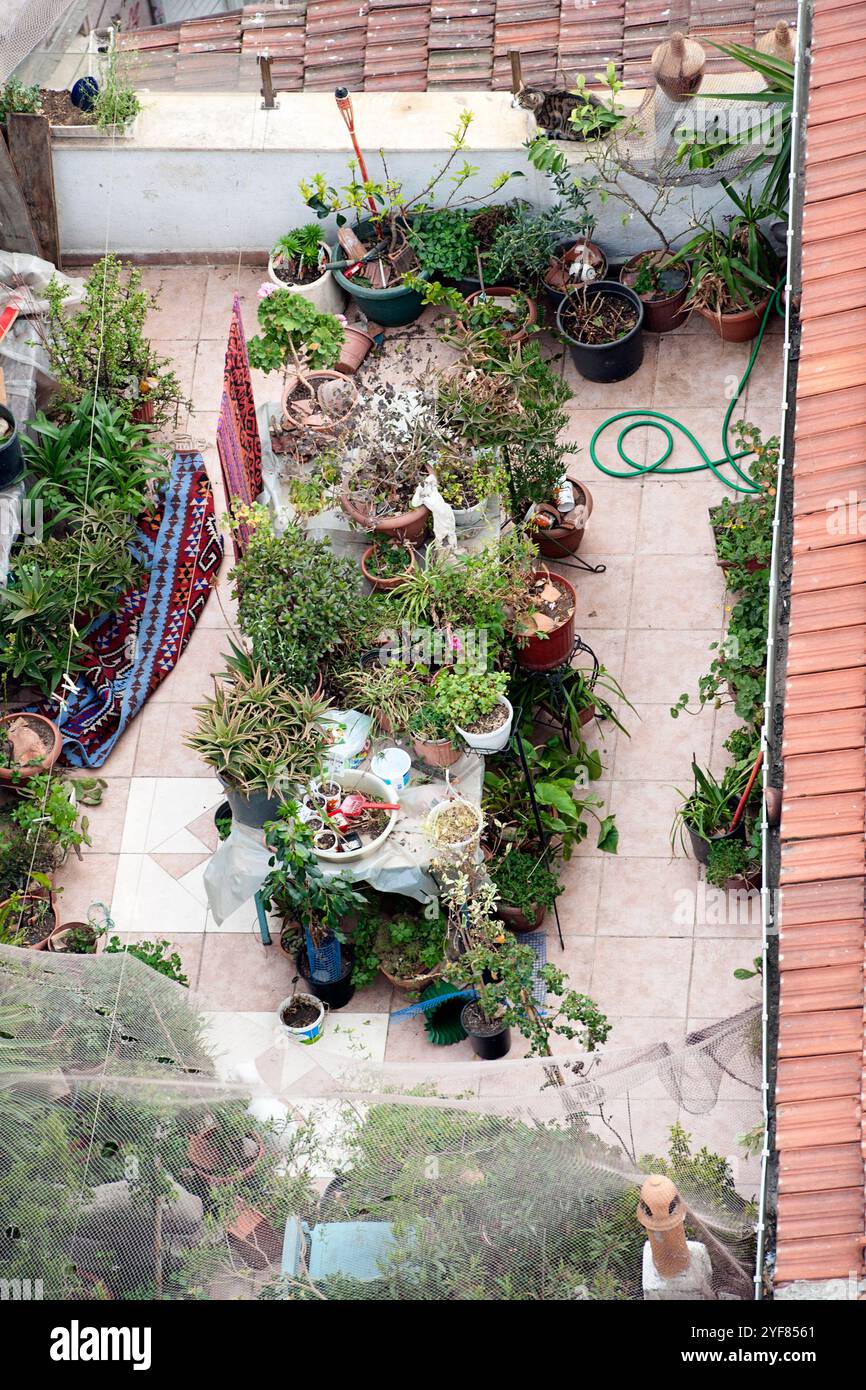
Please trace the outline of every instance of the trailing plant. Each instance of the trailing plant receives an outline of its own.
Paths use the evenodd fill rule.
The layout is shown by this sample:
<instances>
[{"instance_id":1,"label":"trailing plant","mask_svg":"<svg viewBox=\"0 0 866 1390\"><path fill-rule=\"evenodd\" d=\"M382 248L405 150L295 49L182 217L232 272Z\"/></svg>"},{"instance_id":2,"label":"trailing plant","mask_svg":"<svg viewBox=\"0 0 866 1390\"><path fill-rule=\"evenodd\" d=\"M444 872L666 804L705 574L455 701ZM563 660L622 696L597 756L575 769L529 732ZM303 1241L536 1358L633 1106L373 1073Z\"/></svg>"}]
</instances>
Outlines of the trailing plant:
<instances>
[{"instance_id":1,"label":"trailing plant","mask_svg":"<svg viewBox=\"0 0 866 1390\"><path fill-rule=\"evenodd\" d=\"M64 304L70 288L53 278L44 291L48 309L36 328L48 354L50 372L57 382L56 406L62 412L90 392L108 400L130 415L138 406L143 386L154 409L153 430L165 424L179 406L188 404L181 395L180 385L168 359L157 354L143 332L147 317L157 298L142 287L142 271L125 265L117 256L108 255L97 261L86 280L82 305L70 313Z\"/></svg>"},{"instance_id":2,"label":"trailing plant","mask_svg":"<svg viewBox=\"0 0 866 1390\"><path fill-rule=\"evenodd\" d=\"M510 846L505 851L495 856L487 865L487 870L497 890L499 900L504 904L521 912L530 920L534 917L536 908L550 909L565 888L545 854L534 855Z\"/></svg>"},{"instance_id":3,"label":"trailing plant","mask_svg":"<svg viewBox=\"0 0 866 1390\"><path fill-rule=\"evenodd\" d=\"M189 980L182 967L182 960L169 941L165 939L153 941L127 942L116 936L111 936L105 948L105 954L124 953L134 957L153 969L159 974L183 986L188 986Z\"/></svg>"},{"instance_id":4,"label":"trailing plant","mask_svg":"<svg viewBox=\"0 0 866 1390\"><path fill-rule=\"evenodd\" d=\"M36 873L48 876L58 867L59 855L56 843L46 836L35 838L12 819L8 812L0 815L0 902L17 890L26 890L31 874Z\"/></svg>"},{"instance_id":5,"label":"trailing plant","mask_svg":"<svg viewBox=\"0 0 866 1390\"><path fill-rule=\"evenodd\" d=\"M753 481L761 485L758 492L741 496L737 502L727 497L709 513L719 562L733 567L744 568L758 564L768 566L772 549L773 529L780 441L776 435L764 442L759 427L741 420L736 426L736 438L739 451L753 455L754 460L747 472Z\"/></svg>"},{"instance_id":6,"label":"trailing plant","mask_svg":"<svg viewBox=\"0 0 866 1390\"><path fill-rule=\"evenodd\" d=\"M248 340L248 354L251 367L267 372L274 372L291 363L300 370L330 368L337 361L345 338L344 325L336 315L320 311L311 301L287 289L281 289L268 282L262 286L258 309L258 320L262 333Z\"/></svg>"},{"instance_id":7,"label":"trailing plant","mask_svg":"<svg viewBox=\"0 0 866 1390\"><path fill-rule=\"evenodd\" d=\"M354 607L361 594L361 576L354 562L333 552L329 540L311 538L296 524L287 525L281 535L276 535L265 507L243 509L243 517L252 527L245 551L230 575L238 602L238 624L250 641L254 660L271 676L280 676L288 685L314 685L321 660L338 647L342 635L354 622Z\"/></svg>"},{"instance_id":8,"label":"trailing plant","mask_svg":"<svg viewBox=\"0 0 866 1390\"><path fill-rule=\"evenodd\" d=\"M307 786L320 772L328 739L321 720L328 702L313 698L304 690L291 688L279 675L267 675L256 665L247 676L236 670L215 679L215 695L196 708L197 728L185 741L224 781L248 797L259 791L273 797L279 789Z\"/></svg>"},{"instance_id":9,"label":"trailing plant","mask_svg":"<svg viewBox=\"0 0 866 1390\"><path fill-rule=\"evenodd\" d=\"M417 256L420 268L433 276L456 280L475 275L477 271L475 258L477 242L466 210L446 208L432 211L408 228L408 239Z\"/></svg>"}]
</instances>

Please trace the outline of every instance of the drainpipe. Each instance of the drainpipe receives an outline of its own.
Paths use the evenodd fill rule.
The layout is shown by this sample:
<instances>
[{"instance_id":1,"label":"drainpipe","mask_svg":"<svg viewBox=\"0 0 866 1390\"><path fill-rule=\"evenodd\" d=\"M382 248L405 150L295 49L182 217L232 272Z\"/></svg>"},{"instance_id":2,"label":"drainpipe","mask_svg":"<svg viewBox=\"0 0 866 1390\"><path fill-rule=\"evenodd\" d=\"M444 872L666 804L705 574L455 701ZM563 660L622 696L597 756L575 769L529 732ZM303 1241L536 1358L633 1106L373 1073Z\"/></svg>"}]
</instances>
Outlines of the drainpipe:
<instances>
[{"instance_id":1,"label":"drainpipe","mask_svg":"<svg viewBox=\"0 0 866 1390\"><path fill-rule=\"evenodd\" d=\"M799 171L802 155L808 87L809 48L811 39L812 0L798 0L797 50L792 110L792 133L791 172L788 209L784 379L781 410L780 447L773 529L773 542L769 584L767 665L761 745L764 753L763 788L767 791L772 764L770 753L776 670L776 629L779 618L779 600L782 503L785 477L789 467L786 457L786 426L792 402L788 398L790 388L791 302L800 289L800 246L803 193ZM766 1240L766 1209L770 1155L769 1142L770 1099L769 1092L769 986L768 947L771 933L779 933L773 887L768 881L768 863L770 838L765 795L762 824L762 1059L762 1098L764 1129L759 1190L755 1282L755 1299L763 1300L763 1270Z\"/></svg>"}]
</instances>

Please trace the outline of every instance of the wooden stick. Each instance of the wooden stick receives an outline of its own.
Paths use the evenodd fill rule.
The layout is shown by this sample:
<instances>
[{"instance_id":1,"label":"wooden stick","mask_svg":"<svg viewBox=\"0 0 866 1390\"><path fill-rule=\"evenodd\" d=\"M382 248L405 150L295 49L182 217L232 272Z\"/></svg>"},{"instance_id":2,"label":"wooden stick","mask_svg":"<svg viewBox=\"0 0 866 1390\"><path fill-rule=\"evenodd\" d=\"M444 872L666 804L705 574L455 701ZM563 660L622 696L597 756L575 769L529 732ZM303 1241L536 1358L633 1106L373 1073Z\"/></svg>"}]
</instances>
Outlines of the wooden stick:
<instances>
[{"instance_id":1,"label":"wooden stick","mask_svg":"<svg viewBox=\"0 0 866 1390\"><path fill-rule=\"evenodd\" d=\"M510 60L512 79L512 92L515 96L522 90L523 86L521 58L521 54L516 50L510 50L508 55Z\"/></svg>"}]
</instances>

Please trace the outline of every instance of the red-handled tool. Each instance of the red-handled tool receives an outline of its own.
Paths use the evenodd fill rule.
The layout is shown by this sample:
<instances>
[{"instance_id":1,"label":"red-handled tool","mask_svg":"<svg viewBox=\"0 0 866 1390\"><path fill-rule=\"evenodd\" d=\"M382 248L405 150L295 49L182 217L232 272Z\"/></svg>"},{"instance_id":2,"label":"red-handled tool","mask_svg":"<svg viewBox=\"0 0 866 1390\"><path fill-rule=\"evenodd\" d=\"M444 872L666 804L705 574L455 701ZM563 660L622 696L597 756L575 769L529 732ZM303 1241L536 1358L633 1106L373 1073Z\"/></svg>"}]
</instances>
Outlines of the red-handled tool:
<instances>
[{"instance_id":1,"label":"red-handled tool","mask_svg":"<svg viewBox=\"0 0 866 1390\"><path fill-rule=\"evenodd\" d=\"M739 824L763 762L763 750L757 756L745 789L736 808L728 833L733 832Z\"/></svg>"},{"instance_id":2,"label":"red-handled tool","mask_svg":"<svg viewBox=\"0 0 866 1390\"><path fill-rule=\"evenodd\" d=\"M357 816L367 809L379 810L400 810L400 803L381 803L373 801L357 793L346 795L340 807L340 811L345 815L351 817Z\"/></svg>"}]
</instances>

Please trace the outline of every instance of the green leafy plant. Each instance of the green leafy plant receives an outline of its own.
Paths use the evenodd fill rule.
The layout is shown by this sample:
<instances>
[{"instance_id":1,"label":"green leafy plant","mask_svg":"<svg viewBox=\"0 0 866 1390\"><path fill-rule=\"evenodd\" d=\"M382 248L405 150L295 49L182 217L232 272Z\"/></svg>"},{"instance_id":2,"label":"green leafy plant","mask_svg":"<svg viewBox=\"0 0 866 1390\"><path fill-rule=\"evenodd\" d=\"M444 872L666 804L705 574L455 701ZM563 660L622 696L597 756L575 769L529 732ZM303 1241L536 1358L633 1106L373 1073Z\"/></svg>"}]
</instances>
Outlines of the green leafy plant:
<instances>
[{"instance_id":1,"label":"green leafy plant","mask_svg":"<svg viewBox=\"0 0 866 1390\"><path fill-rule=\"evenodd\" d=\"M60 857L56 843L47 836L34 838L30 832L17 824L7 811L0 815L0 902L17 890L26 890L31 873L39 873L48 876L57 868Z\"/></svg>"},{"instance_id":2,"label":"green leafy plant","mask_svg":"<svg viewBox=\"0 0 866 1390\"><path fill-rule=\"evenodd\" d=\"M319 271L322 258L322 234L318 223L308 223L290 231L278 240L273 249L273 258L274 268L278 275L280 271L286 272L286 277L296 283L309 279L314 273Z\"/></svg>"},{"instance_id":3,"label":"green leafy plant","mask_svg":"<svg viewBox=\"0 0 866 1390\"><path fill-rule=\"evenodd\" d=\"M414 223L407 232L409 242L415 251L421 270L452 280L476 275L475 255L477 242L466 210L445 208L428 214Z\"/></svg>"},{"instance_id":4,"label":"green leafy plant","mask_svg":"<svg viewBox=\"0 0 866 1390\"><path fill-rule=\"evenodd\" d=\"M471 732L492 712L508 689L509 677L505 671L476 671L463 665L441 670L431 687L428 707L432 710L438 728L450 728L452 737L457 744L461 742L458 728Z\"/></svg>"},{"instance_id":5,"label":"green leafy plant","mask_svg":"<svg viewBox=\"0 0 866 1390\"><path fill-rule=\"evenodd\" d=\"M421 912L397 912L374 904L363 910L351 936L354 952L352 981L357 988L363 988L373 980L381 967L400 981L412 981L436 971L445 957L446 947L446 919L440 914L430 920Z\"/></svg>"},{"instance_id":6,"label":"green leafy plant","mask_svg":"<svg viewBox=\"0 0 866 1390\"><path fill-rule=\"evenodd\" d=\"M739 800L745 789L751 769L750 761L730 765L719 780L708 770L701 768L693 757L692 768L694 783L692 792L686 793L677 788L678 794L684 799L675 814L671 832L671 847L675 852L677 837L685 849L687 843L686 832L690 830L699 837L708 842L728 829Z\"/></svg>"},{"instance_id":7,"label":"green leafy plant","mask_svg":"<svg viewBox=\"0 0 866 1390\"><path fill-rule=\"evenodd\" d=\"M312 370L332 367L338 358L345 338L344 328L337 316L320 311L311 301L289 290L274 287L258 304L258 317L261 333L248 341L249 362L252 367L267 372L277 371L291 362L299 369L308 368Z\"/></svg>"},{"instance_id":8,"label":"green leafy plant","mask_svg":"<svg viewBox=\"0 0 866 1390\"><path fill-rule=\"evenodd\" d=\"M10 76L0 90L0 126L6 126L9 114L34 114L40 112L42 105L41 93L38 85L26 85L14 76Z\"/></svg>"},{"instance_id":9,"label":"green leafy plant","mask_svg":"<svg viewBox=\"0 0 866 1390\"><path fill-rule=\"evenodd\" d=\"M380 731L398 734L407 730L427 698L429 675L427 668L409 666L402 662L394 661L383 664L377 661L364 666L354 666L339 672L339 683L349 707L371 715Z\"/></svg>"},{"instance_id":10,"label":"green leafy plant","mask_svg":"<svg viewBox=\"0 0 866 1390\"><path fill-rule=\"evenodd\" d=\"M574 108L569 118L572 126L586 140L601 138L615 130L622 124L626 115L625 109L618 103L618 98L625 85L617 76L614 61L608 61L604 71L594 74L596 83L605 90L605 96L600 99L591 97L586 84L586 78L582 73L577 76L574 89L580 101Z\"/></svg>"},{"instance_id":11,"label":"green leafy plant","mask_svg":"<svg viewBox=\"0 0 866 1390\"><path fill-rule=\"evenodd\" d=\"M188 986L189 982L187 975L183 972L181 959L168 940L164 939L154 941L126 942L116 936L112 936L105 947L106 954L125 953L138 959L161 975L183 986Z\"/></svg>"},{"instance_id":12,"label":"green leafy plant","mask_svg":"<svg viewBox=\"0 0 866 1390\"><path fill-rule=\"evenodd\" d=\"M91 845L88 818L80 815L72 781L52 773L36 775L23 782L18 790L18 800L9 817L31 840L43 835L56 845L59 856L64 856L71 848L80 859L82 845Z\"/></svg>"},{"instance_id":13,"label":"green leafy plant","mask_svg":"<svg viewBox=\"0 0 866 1390\"><path fill-rule=\"evenodd\" d=\"M758 224L765 211L753 201L750 191L741 197L725 179L722 185L738 210L723 229L712 221L702 226L694 236L674 253L670 265L689 262L691 270L691 283L685 301L694 308L703 308L717 315L749 310L768 298L775 285L778 274L778 263Z\"/></svg>"},{"instance_id":14,"label":"green leafy plant","mask_svg":"<svg viewBox=\"0 0 866 1390\"><path fill-rule=\"evenodd\" d=\"M342 875L325 875L313 848L313 830L299 816L297 803L287 801L280 807L279 819L268 823L265 829L267 846L271 851L268 874L262 886L261 895L266 909L278 912L289 927L299 928L316 949L328 938L343 939L342 922L349 912L364 909L367 899L352 886L351 880Z\"/></svg>"},{"instance_id":15,"label":"green leafy plant","mask_svg":"<svg viewBox=\"0 0 866 1390\"><path fill-rule=\"evenodd\" d=\"M247 676L236 670L215 680L215 696L196 708L197 728L186 741L224 781L248 797L258 791L274 797L278 789L307 785L319 774L328 739L321 720L328 703L311 697L306 691L292 688L279 676L267 675L255 665Z\"/></svg>"},{"instance_id":16,"label":"green leafy plant","mask_svg":"<svg viewBox=\"0 0 866 1390\"><path fill-rule=\"evenodd\" d=\"M618 831L614 816L599 816L603 801L589 790L589 783L601 776L602 766L598 753L581 744L571 753L559 738L555 737L538 747L525 738L521 740L544 831L552 837L566 859L570 858L574 845L583 841L588 833L587 815L598 821L597 847L604 852L617 853ZM537 828L524 777L520 768L499 758L489 760L485 774L483 808L488 822L499 841L523 849L536 848Z\"/></svg>"},{"instance_id":17,"label":"green leafy plant","mask_svg":"<svg viewBox=\"0 0 866 1390\"><path fill-rule=\"evenodd\" d=\"M89 120L106 133L115 125L123 131L131 125L141 110L141 102L128 75L124 62L117 50L112 48L105 59L99 79L99 89L88 115Z\"/></svg>"},{"instance_id":18,"label":"green leafy plant","mask_svg":"<svg viewBox=\"0 0 866 1390\"><path fill-rule=\"evenodd\" d=\"M136 518L153 501L155 486L169 476L167 458L148 444L149 427L132 422L122 407L88 394L70 406L68 421L55 424L41 411L31 423L23 443L24 455L31 481L27 495L31 502L42 501L47 522L52 528L76 522L83 506L110 503L114 509Z\"/></svg>"},{"instance_id":19,"label":"green leafy plant","mask_svg":"<svg viewBox=\"0 0 866 1390\"><path fill-rule=\"evenodd\" d=\"M530 920L534 917L536 908L550 909L564 889L555 870L550 865L549 857L531 854L509 846L505 851L494 857L486 867L497 890L498 898L502 903L521 912Z\"/></svg>"},{"instance_id":20,"label":"green leafy plant","mask_svg":"<svg viewBox=\"0 0 866 1390\"><path fill-rule=\"evenodd\" d=\"M636 714L635 708L626 696L620 684L601 664L595 672L577 667L569 667L558 680L557 695L571 741L578 745L584 742L583 729L587 711L592 711L594 717L611 724L628 737L629 732L612 701L620 702L629 710ZM519 717L524 734L529 737L532 731L535 712L549 700L550 692L548 678L518 668L513 677L510 697Z\"/></svg>"},{"instance_id":21,"label":"green leafy plant","mask_svg":"<svg viewBox=\"0 0 866 1390\"><path fill-rule=\"evenodd\" d=\"M279 537L274 531L266 509L258 507L244 513L253 527L244 554L231 574L238 603L238 622L251 644L253 657L270 675L282 677L289 685L314 684L322 660L337 649L342 634L354 624L354 609L361 592L361 576L353 561L334 552L328 540L309 538L298 525L287 525Z\"/></svg>"},{"instance_id":22,"label":"green leafy plant","mask_svg":"<svg viewBox=\"0 0 866 1390\"><path fill-rule=\"evenodd\" d=\"M724 887L729 880L753 874L760 865L760 847L755 854L755 847L752 842L742 839L728 839L714 842L710 845L706 868L706 879L708 884L715 887Z\"/></svg>"},{"instance_id":23,"label":"green leafy plant","mask_svg":"<svg viewBox=\"0 0 866 1390\"><path fill-rule=\"evenodd\" d=\"M537 293L557 245L574 235L574 222L560 205L538 211L518 203L511 219L502 223L496 232L484 262L485 282L491 286L499 284L525 289L532 293Z\"/></svg>"},{"instance_id":24,"label":"green leafy plant","mask_svg":"<svg viewBox=\"0 0 866 1390\"><path fill-rule=\"evenodd\" d=\"M508 471L498 452L489 450L475 450L463 455L453 452L446 453L436 464L435 469L439 492L449 505L458 509L469 509L486 501L493 496L508 496L509 476Z\"/></svg>"},{"instance_id":25,"label":"green leafy plant","mask_svg":"<svg viewBox=\"0 0 866 1390\"><path fill-rule=\"evenodd\" d=\"M143 386L154 412L153 430L165 424L185 401L169 360L156 353L144 333L145 321L157 299L142 287L142 271L125 265L118 257L109 254L96 262L86 281L82 305L68 313L65 303L70 288L53 278L44 291L48 306L45 318L38 321L37 332L48 354L50 372L57 382L56 412L62 415L65 408L77 403L90 392L132 414L139 404Z\"/></svg>"},{"instance_id":26,"label":"green leafy plant","mask_svg":"<svg viewBox=\"0 0 866 1390\"><path fill-rule=\"evenodd\" d=\"M368 569L379 578L392 578L404 575L411 566L412 550L410 543L390 540L382 536L373 540L372 554L367 562Z\"/></svg>"}]
</instances>

